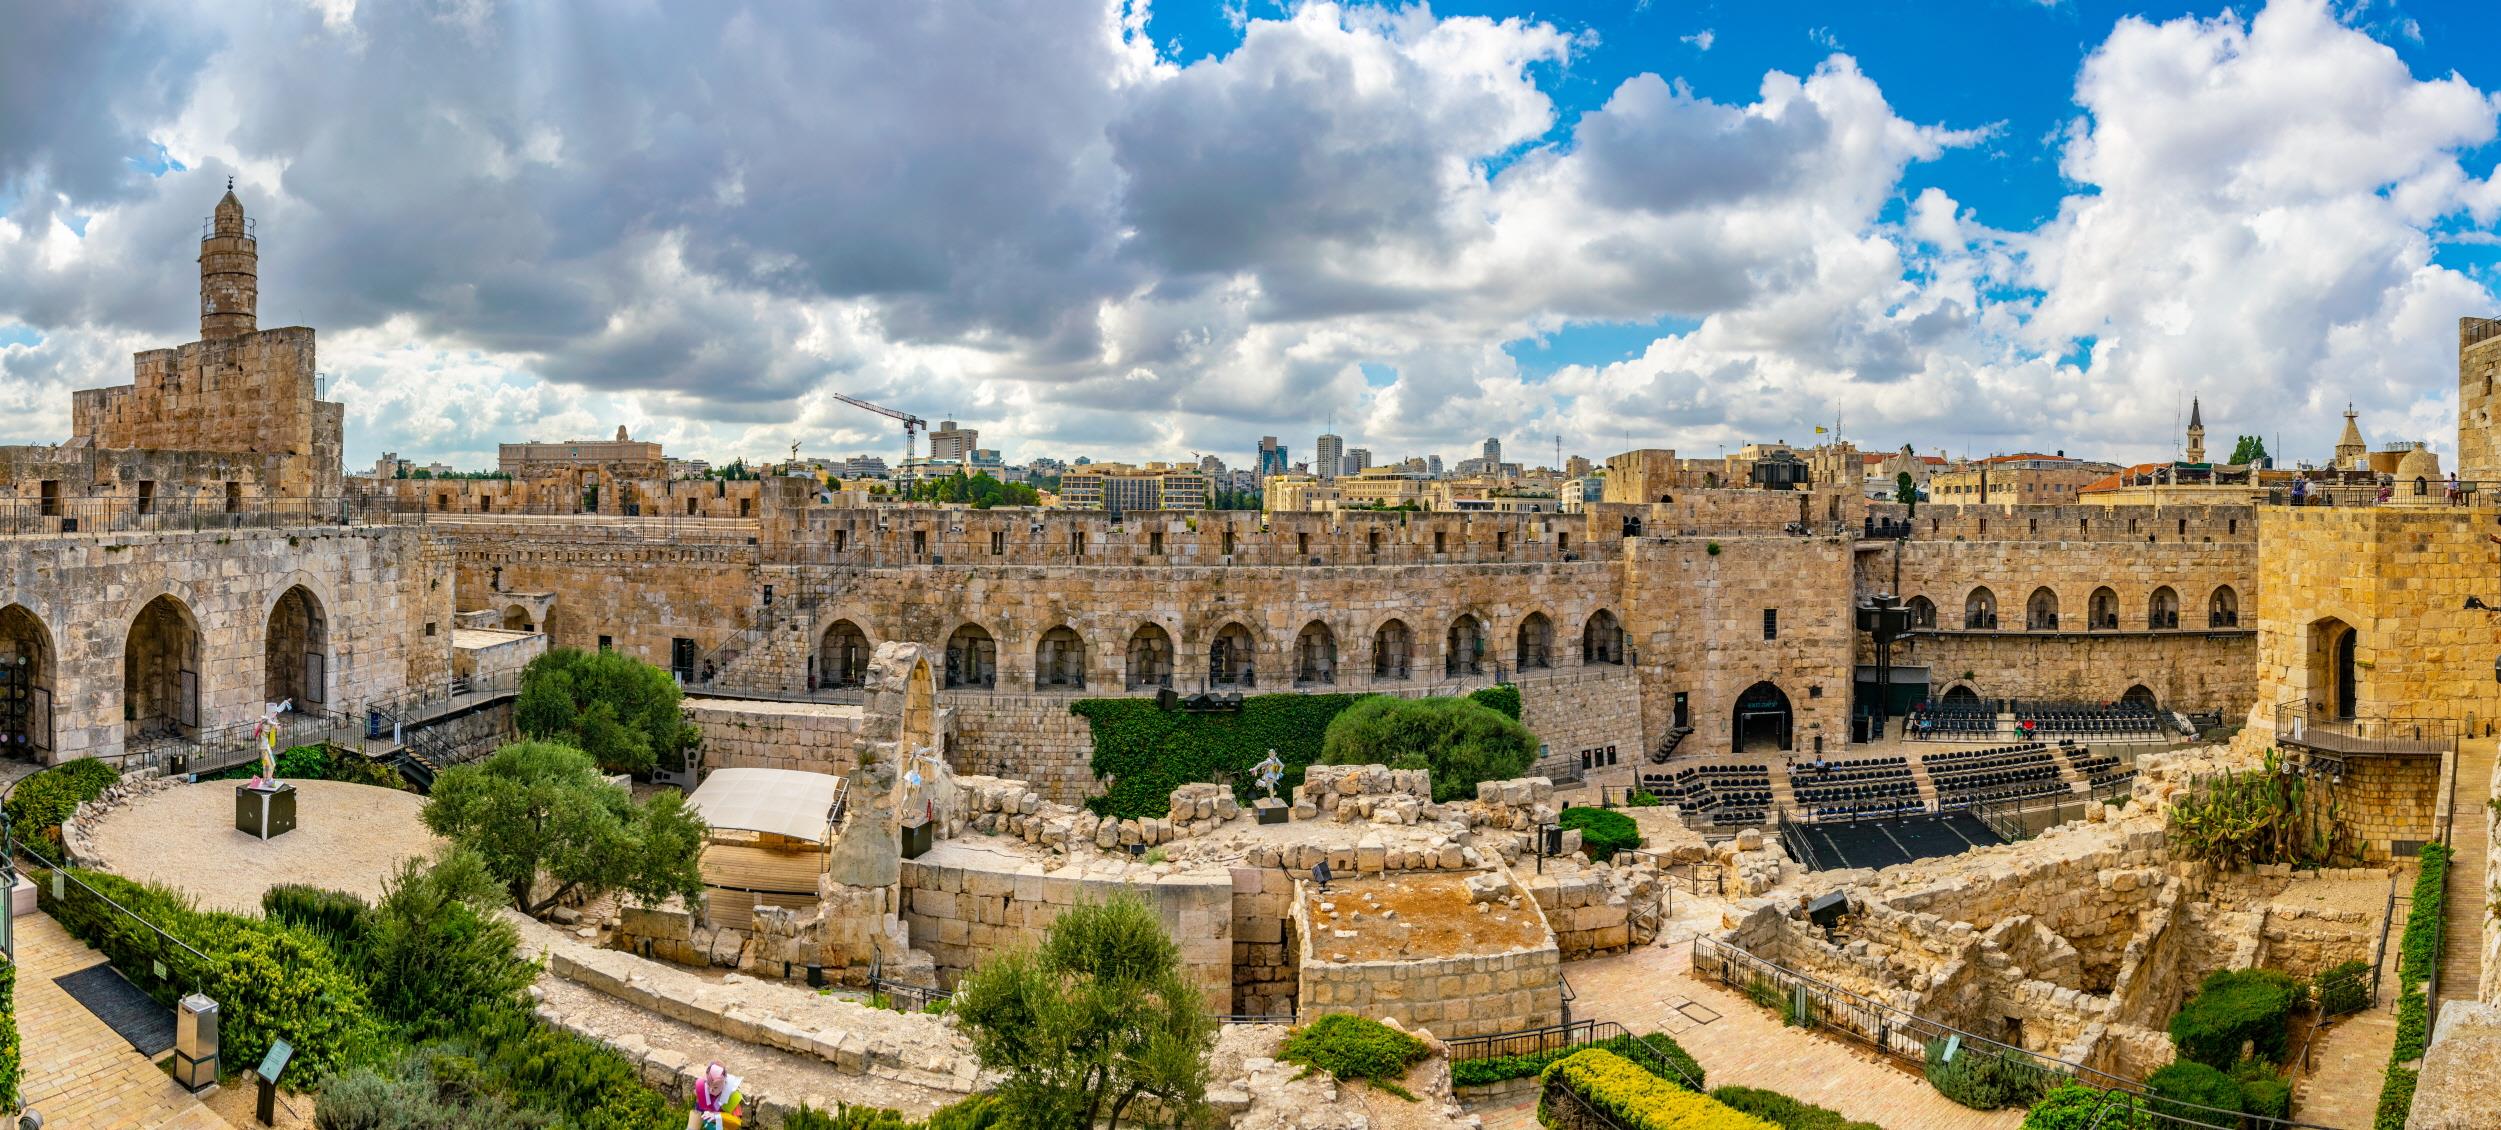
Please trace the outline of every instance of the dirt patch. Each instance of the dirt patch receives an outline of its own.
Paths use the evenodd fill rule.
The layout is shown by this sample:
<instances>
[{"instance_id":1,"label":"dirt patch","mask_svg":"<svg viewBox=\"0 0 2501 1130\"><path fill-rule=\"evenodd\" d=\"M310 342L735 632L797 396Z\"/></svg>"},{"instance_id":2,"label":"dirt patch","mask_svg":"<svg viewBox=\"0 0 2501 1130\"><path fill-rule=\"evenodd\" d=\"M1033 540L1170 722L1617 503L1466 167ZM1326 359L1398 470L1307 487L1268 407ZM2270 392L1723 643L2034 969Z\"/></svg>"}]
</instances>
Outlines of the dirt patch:
<instances>
[{"instance_id":1,"label":"dirt patch","mask_svg":"<svg viewBox=\"0 0 2501 1130\"><path fill-rule=\"evenodd\" d=\"M1550 937L1531 900L1513 888L1511 902L1473 903L1463 874L1410 873L1333 882L1326 896L1307 886L1306 909L1315 936L1309 942L1312 951L1360 962L1416 957L1487 955L1534 948L1547 943Z\"/></svg>"}]
</instances>

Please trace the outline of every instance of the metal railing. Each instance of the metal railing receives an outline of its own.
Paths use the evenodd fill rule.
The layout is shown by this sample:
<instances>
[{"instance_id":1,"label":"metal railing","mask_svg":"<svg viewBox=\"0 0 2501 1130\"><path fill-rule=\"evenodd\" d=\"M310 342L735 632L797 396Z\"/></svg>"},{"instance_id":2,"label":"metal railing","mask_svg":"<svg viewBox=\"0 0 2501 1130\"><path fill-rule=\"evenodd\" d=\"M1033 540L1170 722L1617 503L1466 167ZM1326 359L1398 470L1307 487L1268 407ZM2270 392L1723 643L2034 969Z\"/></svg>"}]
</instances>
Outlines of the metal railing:
<instances>
[{"instance_id":1,"label":"metal railing","mask_svg":"<svg viewBox=\"0 0 2501 1130\"><path fill-rule=\"evenodd\" d=\"M2458 725L2454 720L2439 718L2373 717L2337 718L2327 704L2304 699L2278 704L2273 714L2277 742L2338 755L2371 754L2398 756L2437 756L2454 752L2458 739Z\"/></svg>"},{"instance_id":2,"label":"metal railing","mask_svg":"<svg viewBox=\"0 0 2501 1130\"><path fill-rule=\"evenodd\" d=\"M2046 794L1977 801L1966 806L1966 810L2002 839L2010 843L2032 838L2051 828L2088 815L2091 807L2131 795L2134 783L2134 770L2125 770L2119 776L2089 787L2081 794L2067 790ZM2035 818L2047 815L2044 821Z\"/></svg>"},{"instance_id":3,"label":"metal railing","mask_svg":"<svg viewBox=\"0 0 2501 1130\"><path fill-rule=\"evenodd\" d=\"M1598 1045L1647 1066L1655 1075L1682 1079L1691 1091L1702 1092L1701 1080L1695 1079L1617 1022L1588 1019L1535 1028L1450 1040L1448 1058L1453 1063L1519 1057L1549 1056Z\"/></svg>"},{"instance_id":4,"label":"metal railing","mask_svg":"<svg viewBox=\"0 0 2501 1130\"><path fill-rule=\"evenodd\" d=\"M70 868L47 858L26 842L12 839L10 850L33 861L34 866L27 871L27 878L38 880L39 893L57 904L74 890L84 897L96 900L115 913L144 928L165 944L187 953L204 969L211 965L208 956L144 917L78 878Z\"/></svg>"},{"instance_id":5,"label":"metal railing","mask_svg":"<svg viewBox=\"0 0 2501 1130\"><path fill-rule=\"evenodd\" d=\"M2070 1081L2098 1089L2118 1089L2142 1096L2147 1092L2143 1083L2084 1065L2016 1047L1902 1010L1755 956L1740 947L1704 936L1694 938L1692 968L1697 976L1706 975L1744 994L1753 983L1764 983L1791 1003L1797 1026L1826 1031L1866 1045L1877 1051L1924 1067L1931 1046L1953 1041L1962 1054L1984 1054L2042 1073L2044 1086ZM2166 1098L2161 1104L2187 1113L2147 1113L2158 1125L2226 1130L2293 1128L2297 1130L2335 1130L2314 1124L2258 1116Z\"/></svg>"}]
</instances>

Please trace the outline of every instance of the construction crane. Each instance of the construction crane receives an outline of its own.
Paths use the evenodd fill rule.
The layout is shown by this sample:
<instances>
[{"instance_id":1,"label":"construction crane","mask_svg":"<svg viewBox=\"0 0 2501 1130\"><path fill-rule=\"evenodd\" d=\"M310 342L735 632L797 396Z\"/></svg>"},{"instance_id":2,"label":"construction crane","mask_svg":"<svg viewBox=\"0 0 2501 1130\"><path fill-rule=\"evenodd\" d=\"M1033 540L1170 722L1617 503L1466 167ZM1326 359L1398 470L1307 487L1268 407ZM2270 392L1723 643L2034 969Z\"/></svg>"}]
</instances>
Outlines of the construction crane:
<instances>
[{"instance_id":1,"label":"construction crane","mask_svg":"<svg viewBox=\"0 0 2501 1130\"><path fill-rule=\"evenodd\" d=\"M906 465L910 464L916 455L916 431L926 429L927 421L919 417L838 393L832 393L834 397L843 402L887 417L902 423L907 439Z\"/></svg>"}]
</instances>

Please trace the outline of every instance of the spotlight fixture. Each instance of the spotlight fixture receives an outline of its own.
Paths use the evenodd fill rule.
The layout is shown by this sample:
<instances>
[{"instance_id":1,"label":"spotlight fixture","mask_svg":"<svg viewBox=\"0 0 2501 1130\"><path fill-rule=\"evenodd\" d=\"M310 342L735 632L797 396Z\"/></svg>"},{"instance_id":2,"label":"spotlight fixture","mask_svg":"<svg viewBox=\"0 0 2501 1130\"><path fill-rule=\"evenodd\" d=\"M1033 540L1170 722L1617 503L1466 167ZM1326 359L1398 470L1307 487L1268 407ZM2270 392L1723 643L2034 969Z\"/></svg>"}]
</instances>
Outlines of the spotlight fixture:
<instances>
[{"instance_id":1,"label":"spotlight fixture","mask_svg":"<svg viewBox=\"0 0 2501 1130\"><path fill-rule=\"evenodd\" d=\"M2477 596L2470 595L2465 598L2464 610L2473 611L2477 610L2488 611L2497 611Z\"/></svg>"}]
</instances>

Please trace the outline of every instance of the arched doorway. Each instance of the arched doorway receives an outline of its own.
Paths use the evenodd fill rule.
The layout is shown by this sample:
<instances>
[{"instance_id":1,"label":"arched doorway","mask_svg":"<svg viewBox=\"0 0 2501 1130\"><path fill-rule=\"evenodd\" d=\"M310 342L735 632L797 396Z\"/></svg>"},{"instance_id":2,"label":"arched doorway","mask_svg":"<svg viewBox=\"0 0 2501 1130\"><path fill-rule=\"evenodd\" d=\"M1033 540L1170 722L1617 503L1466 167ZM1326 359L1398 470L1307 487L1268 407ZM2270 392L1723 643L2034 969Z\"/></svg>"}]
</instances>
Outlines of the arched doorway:
<instances>
[{"instance_id":1,"label":"arched doorway","mask_svg":"<svg viewBox=\"0 0 2501 1130\"><path fill-rule=\"evenodd\" d=\"M1125 680L1127 689L1171 688L1174 666L1174 652L1170 636L1161 626L1150 623L1139 627L1126 645Z\"/></svg>"},{"instance_id":2,"label":"arched doorway","mask_svg":"<svg viewBox=\"0 0 2501 1130\"><path fill-rule=\"evenodd\" d=\"M2142 684L2136 684L2129 687L2120 698L2122 703L2145 708L2149 710L2156 709L2158 705L2156 697L2150 689Z\"/></svg>"},{"instance_id":3,"label":"arched doorway","mask_svg":"<svg viewBox=\"0 0 2501 1130\"><path fill-rule=\"evenodd\" d=\"M2114 590L2106 586L2096 588L2090 596L2088 607L2088 630L2114 630L2119 627L2118 600Z\"/></svg>"},{"instance_id":4,"label":"arched doorway","mask_svg":"<svg viewBox=\"0 0 2501 1130\"><path fill-rule=\"evenodd\" d=\"M2162 586L2154 590L2149 599L2148 612L2148 628L2154 630L2178 629L2179 625L2180 602L2175 590L2168 586Z\"/></svg>"},{"instance_id":5,"label":"arched doorway","mask_svg":"<svg viewBox=\"0 0 2501 1130\"><path fill-rule=\"evenodd\" d=\"M1520 623L1516 634L1515 665L1520 670L1551 668L1552 663L1553 628L1550 620L1541 612L1533 612Z\"/></svg>"},{"instance_id":6,"label":"arched doorway","mask_svg":"<svg viewBox=\"0 0 2501 1130\"><path fill-rule=\"evenodd\" d=\"M502 628L507 631L528 632L536 630L530 618L528 611L518 603L507 607L502 616Z\"/></svg>"},{"instance_id":7,"label":"arched doorway","mask_svg":"<svg viewBox=\"0 0 2501 1130\"><path fill-rule=\"evenodd\" d=\"M1946 691L1942 697L1945 703L1960 706L1973 706L1979 703L1980 699L1975 690L1967 685L1957 684Z\"/></svg>"},{"instance_id":8,"label":"arched doorway","mask_svg":"<svg viewBox=\"0 0 2501 1130\"><path fill-rule=\"evenodd\" d=\"M1923 596L1914 596L1907 604L1911 628L1917 629L1934 629L1937 625L1937 610L1934 602Z\"/></svg>"},{"instance_id":9,"label":"arched doorway","mask_svg":"<svg viewBox=\"0 0 2501 1130\"><path fill-rule=\"evenodd\" d=\"M1966 598L1963 627L1967 630L1995 630L1998 624L1997 611L1993 592L1985 586L1974 589Z\"/></svg>"},{"instance_id":10,"label":"arched doorway","mask_svg":"<svg viewBox=\"0 0 2501 1130\"><path fill-rule=\"evenodd\" d=\"M996 682L996 641L981 625L968 623L958 628L949 639L946 651L945 685L950 688L993 688Z\"/></svg>"},{"instance_id":11,"label":"arched doorway","mask_svg":"<svg viewBox=\"0 0 2501 1130\"><path fill-rule=\"evenodd\" d=\"M1736 752L1769 752L1786 751L1792 748L1792 713L1788 697L1773 683L1764 680L1749 687L1735 700L1732 722L1732 749Z\"/></svg>"},{"instance_id":12,"label":"arched doorway","mask_svg":"<svg viewBox=\"0 0 2501 1130\"><path fill-rule=\"evenodd\" d=\"M2026 625L2028 630L2056 630L2059 625L2059 603L2056 593L2048 587L2044 586L2035 590L2027 600L2026 609Z\"/></svg>"},{"instance_id":13,"label":"arched doorway","mask_svg":"<svg viewBox=\"0 0 2501 1130\"><path fill-rule=\"evenodd\" d=\"M2357 666L2358 634L2354 628L2337 618L2331 617L2314 622L2310 628L2308 671L2313 708L2339 720L2351 720L2355 715L2359 697Z\"/></svg>"},{"instance_id":14,"label":"arched doorway","mask_svg":"<svg viewBox=\"0 0 2501 1130\"><path fill-rule=\"evenodd\" d=\"M1209 676L1211 685L1219 687L1255 687L1255 645L1249 630L1238 622L1227 622L1217 633L1211 642L1209 652Z\"/></svg>"},{"instance_id":15,"label":"arched doorway","mask_svg":"<svg viewBox=\"0 0 2501 1130\"><path fill-rule=\"evenodd\" d=\"M1334 683L1334 673L1337 661L1337 647L1332 630L1323 622L1316 620L1306 625L1298 635L1295 646L1295 684L1300 685L1326 685Z\"/></svg>"},{"instance_id":16,"label":"arched doorway","mask_svg":"<svg viewBox=\"0 0 2501 1130\"><path fill-rule=\"evenodd\" d=\"M1404 680L1410 676L1413 643L1410 629L1400 619L1390 619L1376 631L1373 643L1373 674L1376 679L1389 680Z\"/></svg>"},{"instance_id":17,"label":"arched doorway","mask_svg":"<svg viewBox=\"0 0 2501 1130\"><path fill-rule=\"evenodd\" d=\"M202 642L196 619L182 601L169 594L153 598L133 619L124 646L123 699L125 742L162 738L195 737L199 724L199 677Z\"/></svg>"},{"instance_id":18,"label":"arched doorway","mask_svg":"<svg viewBox=\"0 0 2501 1130\"><path fill-rule=\"evenodd\" d=\"M1082 688L1085 684L1085 647L1081 637L1070 627L1063 625L1047 630L1037 643L1034 681L1036 689L1055 688Z\"/></svg>"},{"instance_id":19,"label":"arched doorway","mask_svg":"<svg viewBox=\"0 0 2501 1130\"><path fill-rule=\"evenodd\" d=\"M290 587L271 608L265 631L265 674L264 701L272 703L293 703L297 709L317 708L326 702L327 666L326 620L317 598L301 586Z\"/></svg>"},{"instance_id":20,"label":"arched doorway","mask_svg":"<svg viewBox=\"0 0 2501 1130\"><path fill-rule=\"evenodd\" d=\"M1623 633L1611 611L1601 609L1590 616L1585 625L1582 640L1584 664L1598 664L1619 665L1623 663Z\"/></svg>"},{"instance_id":21,"label":"arched doorway","mask_svg":"<svg viewBox=\"0 0 2501 1130\"><path fill-rule=\"evenodd\" d=\"M830 626L821 638L817 662L818 684L825 687L855 687L863 685L873 648L864 631L850 619L840 619Z\"/></svg>"},{"instance_id":22,"label":"arched doorway","mask_svg":"<svg viewBox=\"0 0 2501 1130\"><path fill-rule=\"evenodd\" d=\"M20 605L12 604L0 609L0 756L29 757L39 761L53 749L52 710L55 659L50 633L31 611Z\"/></svg>"},{"instance_id":23,"label":"arched doorway","mask_svg":"<svg viewBox=\"0 0 2501 1130\"><path fill-rule=\"evenodd\" d=\"M1445 674L1451 676L1482 674L1486 642L1482 623L1472 614L1463 613L1451 623L1446 633Z\"/></svg>"}]
</instances>

